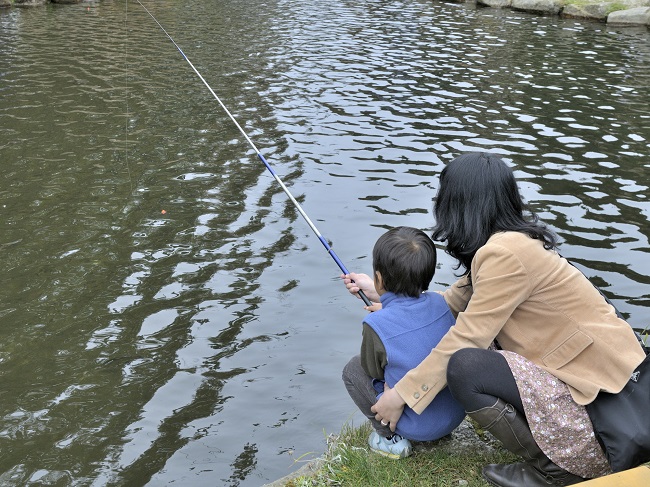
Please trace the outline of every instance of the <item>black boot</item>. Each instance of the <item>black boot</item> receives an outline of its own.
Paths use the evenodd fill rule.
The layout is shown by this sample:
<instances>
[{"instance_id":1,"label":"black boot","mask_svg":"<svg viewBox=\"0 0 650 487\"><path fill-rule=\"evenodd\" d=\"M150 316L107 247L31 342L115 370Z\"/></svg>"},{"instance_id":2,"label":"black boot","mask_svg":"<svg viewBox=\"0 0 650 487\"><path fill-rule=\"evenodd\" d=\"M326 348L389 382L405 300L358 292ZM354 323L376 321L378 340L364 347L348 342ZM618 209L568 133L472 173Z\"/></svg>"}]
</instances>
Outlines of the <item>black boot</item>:
<instances>
[{"instance_id":1,"label":"black boot","mask_svg":"<svg viewBox=\"0 0 650 487\"><path fill-rule=\"evenodd\" d=\"M525 418L512 406L499 398L493 406L484 408L468 413L471 418L497 438L510 451L524 458L525 462L508 465L488 465L483 470L483 475L490 484L502 487L566 486L575 484L586 480L564 470L552 462L542 451L536 443Z\"/></svg>"}]
</instances>

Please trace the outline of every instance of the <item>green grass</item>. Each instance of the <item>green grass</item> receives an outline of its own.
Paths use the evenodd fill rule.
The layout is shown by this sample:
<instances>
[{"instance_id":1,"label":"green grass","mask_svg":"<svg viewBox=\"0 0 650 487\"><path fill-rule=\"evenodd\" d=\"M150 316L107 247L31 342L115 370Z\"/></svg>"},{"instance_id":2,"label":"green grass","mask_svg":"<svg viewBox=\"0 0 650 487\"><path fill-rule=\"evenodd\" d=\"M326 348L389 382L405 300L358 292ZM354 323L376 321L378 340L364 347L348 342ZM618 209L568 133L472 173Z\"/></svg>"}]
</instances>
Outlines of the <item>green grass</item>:
<instances>
[{"instance_id":1,"label":"green grass","mask_svg":"<svg viewBox=\"0 0 650 487\"><path fill-rule=\"evenodd\" d=\"M370 424L366 423L358 428L346 424L338 437L328 439L328 450L324 457L322 467L312 475L293 478L284 483L285 487L315 487L334 486L357 487L390 487L407 485L411 487L437 486L441 487L454 486L483 487L489 485L481 478L481 468L488 463L510 463L517 460L512 454L485 440L480 440L481 431L476 431L480 438L461 444L452 440L441 440L437 442L414 444L414 453L406 459L392 460L371 452L366 443L371 430Z\"/></svg>"},{"instance_id":2,"label":"green grass","mask_svg":"<svg viewBox=\"0 0 650 487\"><path fill-rule=\"evenodd\" d=\"M631 7L624 4L608 0L564 0L564 5L586 6L590 5L603 4L607 4L605 11L608 14L614 11L620 10L624 10Z\"/></svg>"}]
</instances>

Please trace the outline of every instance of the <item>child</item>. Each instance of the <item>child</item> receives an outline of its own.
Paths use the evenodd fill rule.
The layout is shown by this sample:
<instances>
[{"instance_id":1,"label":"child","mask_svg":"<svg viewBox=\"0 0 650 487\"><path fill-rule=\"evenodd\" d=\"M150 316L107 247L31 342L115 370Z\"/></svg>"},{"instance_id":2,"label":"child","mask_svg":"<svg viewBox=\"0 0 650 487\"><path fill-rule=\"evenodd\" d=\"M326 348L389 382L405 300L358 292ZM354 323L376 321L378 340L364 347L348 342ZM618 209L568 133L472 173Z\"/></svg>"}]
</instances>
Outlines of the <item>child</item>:
<instances>
[{"instance_id":1,"label":"child","mask_svg":"<svg viewBox=\"0 0 650 487\"><path fill-rule=\"evenodd\" d=\"M397 227L383 234L373 248L373 270L375 287L380 297L382 308L366 316L363 323L361 353L350 360L343 370L343 380L353 401L371 422L374 429L368 441L371 450L391 458L403 458L410 455L412 448L409 440L432 441L447 435L461 423L465 416L464 410L453 398L447 388L440 392L429 406L419 415L406 406L393 434L388 423L377 421L370 409L384 392L384 382L391 388L407 372L420 363L454 324L454 319L441 294L425 293L434 274L436 263L436 250L433 242L424 232L410 227Z\"/></svg>"}]
</instances>

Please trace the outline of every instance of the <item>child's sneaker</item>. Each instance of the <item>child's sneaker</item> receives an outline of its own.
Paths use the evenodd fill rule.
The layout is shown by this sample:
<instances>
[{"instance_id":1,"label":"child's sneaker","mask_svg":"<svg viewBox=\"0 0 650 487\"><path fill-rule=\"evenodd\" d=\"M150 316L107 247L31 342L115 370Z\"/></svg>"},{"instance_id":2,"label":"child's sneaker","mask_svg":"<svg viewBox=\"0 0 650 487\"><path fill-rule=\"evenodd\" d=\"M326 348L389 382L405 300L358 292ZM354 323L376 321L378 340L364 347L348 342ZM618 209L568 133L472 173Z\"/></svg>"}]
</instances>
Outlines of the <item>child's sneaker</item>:
<instances>
[{"instance_id":1,"label":"child's sneaker","mask_svg":"<svg viewBox=\"0 0 650 487\"><path fill-rule=\"evenodd\" d=\"M394 434L390 437L384 437L373 431L368 439L368 443L372 451L393 459L398 459L407 457L411 454L412 448L409 440L400 436L399 434Z\"/></svg>"}]
</instances>

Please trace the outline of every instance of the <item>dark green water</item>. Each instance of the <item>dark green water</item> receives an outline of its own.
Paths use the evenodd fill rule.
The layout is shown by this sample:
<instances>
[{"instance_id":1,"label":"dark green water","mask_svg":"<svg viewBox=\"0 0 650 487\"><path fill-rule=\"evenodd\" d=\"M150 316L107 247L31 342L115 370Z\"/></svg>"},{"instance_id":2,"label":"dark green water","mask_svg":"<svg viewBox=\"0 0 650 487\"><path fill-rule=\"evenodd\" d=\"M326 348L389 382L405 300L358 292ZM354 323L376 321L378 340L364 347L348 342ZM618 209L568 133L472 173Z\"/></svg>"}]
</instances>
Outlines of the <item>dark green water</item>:
<instances>
[{"instance_id":1,"label":"dark green water","mask_svg":"<svg viewBox=\"0 0 650 487\"><path fill-rule=\"evenodd\" d=\"M164 34L136 2L105 2L0 12L0 246L2 253L0 303L0 485L128 485L257 486L286 475L325 449L325 434L338 432L345 421L361 421L340 380L340 369L358 349L363 311L338 282L338 269L225 113ZM208 0L197 2L156 1L146 3L235 116L351 270L369 272L371 246L385 228L397 225L431 227L430 205L439 172L446 161L466 150L489 150L502 154L516 169L525 198L563 238L562 253L579 264L637 326L650 321L649 197L650 115L650 35L647 29L614 29L604 25L429 1L390 2L378 0L353 2ZM452 262L443 253L435 288L453 282Z\"/></svg>"}]
</instances>

